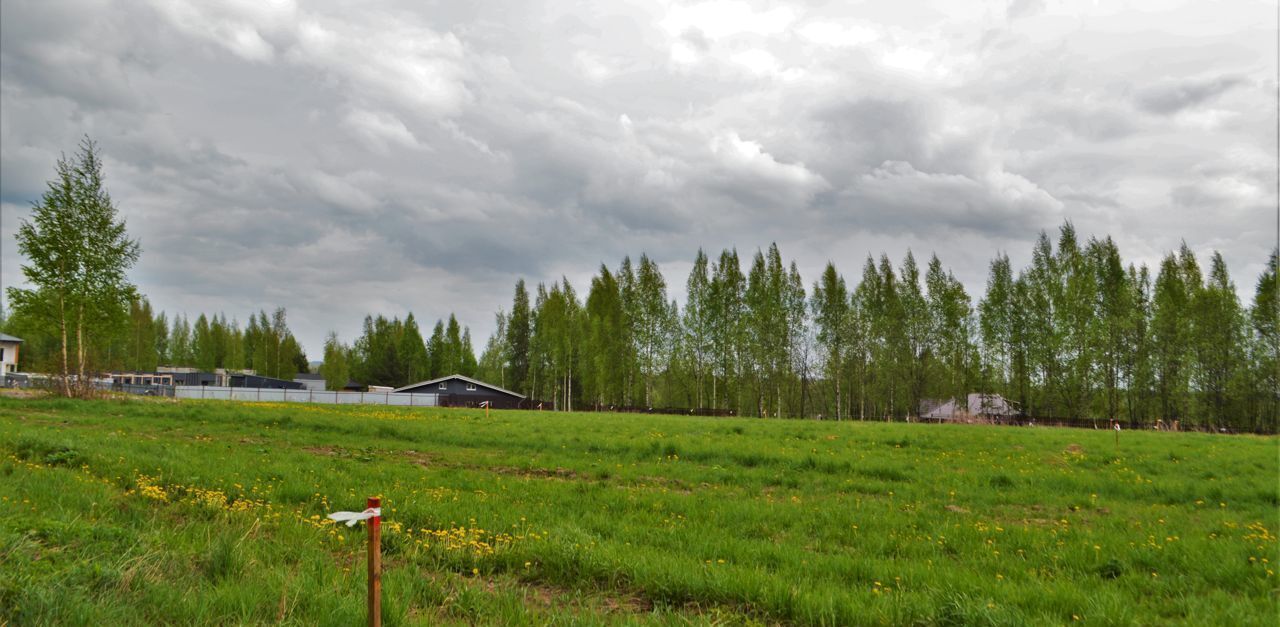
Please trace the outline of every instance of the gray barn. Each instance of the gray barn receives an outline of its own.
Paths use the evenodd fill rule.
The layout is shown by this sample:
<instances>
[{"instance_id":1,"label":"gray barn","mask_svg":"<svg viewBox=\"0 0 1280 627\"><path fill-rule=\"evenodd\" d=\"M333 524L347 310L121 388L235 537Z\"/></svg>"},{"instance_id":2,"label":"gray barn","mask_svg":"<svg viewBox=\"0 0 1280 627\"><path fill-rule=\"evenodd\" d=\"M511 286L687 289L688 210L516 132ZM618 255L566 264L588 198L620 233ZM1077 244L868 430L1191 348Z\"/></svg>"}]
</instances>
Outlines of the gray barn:
<instances>
[{"instance_id":1,"label":"gray barn","mask_svg":"<svg viewBox=\"0 0 1280 627\"><path fill-rule=\"evenodd\" d=\"M411 384L394 390L393 393L437 394L440 406L471 407L478 407L481 403L488 402L492 408L518 408L525 398L523 395L458 374L456 374Z\"/></svg>"}]
</instances>

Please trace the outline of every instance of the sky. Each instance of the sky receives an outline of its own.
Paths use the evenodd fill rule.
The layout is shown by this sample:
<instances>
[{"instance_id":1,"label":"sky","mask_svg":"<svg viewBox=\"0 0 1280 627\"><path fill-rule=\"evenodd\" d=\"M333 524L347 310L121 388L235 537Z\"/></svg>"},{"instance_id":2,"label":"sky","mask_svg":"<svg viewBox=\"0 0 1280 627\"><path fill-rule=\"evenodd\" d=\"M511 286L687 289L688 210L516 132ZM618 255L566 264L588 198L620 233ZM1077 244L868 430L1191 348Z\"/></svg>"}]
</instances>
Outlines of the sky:
<instances>
[{"instance_id":1,"label":"sky","mask_svg":"<svg viewBox=\"0 0 1280 627\"><path fill-rule=\"evenodd\" d=\"M14 231L53 174L56 160L86 135L100 143L110 194L144 252L130 276L156 307L172 313L224 312L243 323L250 311L286 306L291 328L314 360L329 330L351 343L367 313L414 314L425 327L455 311L480 350L518 277L532 284L567 278L584 297L593 273L645 252L661 265L673 298L679 299L696 251L736 247L745 259L774 241L810 285L830 260L854 283L868 254L938 256L979 300L991 258L1003 251L1024 267L1037 234L1071 220L1083 237L1112 235L1126 260L1153 266L1184 240L1199 254L1223 253L1242 297L1248 298L1277 236L1277 12L1275 2L1184 2L1037 0L986 2L565 2L283 1L5 0L0 6L0 278L7 287L23 283Z\"/></svg>"}]
</instances>

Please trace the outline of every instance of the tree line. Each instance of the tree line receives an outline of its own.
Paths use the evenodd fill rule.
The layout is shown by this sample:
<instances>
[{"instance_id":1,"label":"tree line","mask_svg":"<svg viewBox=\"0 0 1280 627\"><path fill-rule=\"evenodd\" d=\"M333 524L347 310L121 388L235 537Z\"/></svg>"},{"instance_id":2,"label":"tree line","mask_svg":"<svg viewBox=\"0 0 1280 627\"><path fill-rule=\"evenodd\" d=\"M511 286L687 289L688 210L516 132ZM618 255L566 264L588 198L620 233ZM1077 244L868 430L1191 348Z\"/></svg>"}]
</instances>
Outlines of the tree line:
<instances>
[{"instance_id":1,"label":"tree line","mask_svg":"<svg viewBox=\"0 0 1280 627\"><path fill-rule=\"evenodd\" d=\"M0 328L24 339L21 356L25 369L56 374L56 392L68 396L94 395L93 378L101 372L113 370L153 371L160 365L195 367L202 370L251 368L266 376L288 379L309 367L303 350L288 328L283 307L268 316L265 310L251 316L243 331L234 320L229 323L224 314L198 316L193 324L183 315L169 321L164 313L155 314L149 302L127 278L127 271L140 259L141 245L130 237L105 186L103 168L96 144L85 137L75 155L61 157L56 164L56 175L17 232L18 249L27 258L21 269L30 286L6 290L14 309L11 316L0 315Z\"/></svg>"},{"instance_id":2,"label":"tree line","mask_svg":"<svg viewBox=\"0 0 1280 627\"><path fill-rule=\"evenodd\" d=\"M1137 425L1178 420L1186 427L1276 431L1278 413L1277 256L1273 251L1250 304L1242 306L1221 254L1210 255L1207 273L1185 243L1155 269L1124 262L1112 238L1081 240L1069 221L1059 229L1056 243L1043 231L1033 248L1030 266L1016 270L1005 253L992 259L985 292L977 302L935 255L922 268L910 251L896 266L886 254L867 258L857 281L847 281L832 263L807 290L794 262L785 264L776 244L754 254L745 270L736 250L723 250L714 261L699 249L685 284L687 296L683 309L667 296L667 283L654 260L642 254L636 263L625 257L616 269L601 265L582 299L566 278L530 289L523 279L517 281L510 309L496 313L495 328L478 361L477 376L565 409L626 406L725 409L742 415L903 420L918 415L925 400L956 399L963 408L968 392L1003 395L1030 417L1117 420Z\"/></svg>"},{"instance_id":3,"label":"tree line","mask_svg":"<svg viewBox=\"0 0 1280 627\"><path fill-rule=\"evenodd\" d=\"M335 332L329 333L324 346L324 357L320 372L324 377L327 389L340 390L352 380L367 385L397 387L450 374L474 376L478 367L472 344L469 327L461 327L455 315L450 314L447 323L437 319L429 339L425 342L411 311L403 321L394 317L390 319L383 316L365 316L361 336L351 345L342 343Z\"/></svg>"},{"instance_id":4,"label":"tree line","mask_svg":"<svg viewBox=\"0 0 1280 627\"><path fill-rule=\"evenodd\" d=\"M1180 420L1185 426L1276 431L1280 409L1280 291L1277 286L1278 251L1273 251L1256 283L1252 302L1242 305L1221 254L1210 254L1207 271L1185 243L1154 268L1124 262L1113 239L1081 239L1068 221L1053 240L1043 231L1034 245L1030 265L1016 270L1005 253L991 261L985 292L977 303L934 255L922 270L910 251L896 267L886 254L867 258L855 285L830 264L807 290L794 262L785 264L776 244L754 254L745 270L736 250L723 250L714 261L699 249L686 283L684 308L668 297L666 280L652 258L624 259L616 269L601 265L582 299L566 278L530 289L519 279L510 310L496 313L495 330L477 361L468 331L452 315L424 341L414 318L366 317L362 334L350 347L328 336L323 372L330 389L340 389L352 378L366 384L396 386L448 374L474 375L565 409L628 406L726 409L742 415L900 420L919 414L926 399L956 399L963 405L968 391L1001 394L1033 417L1122 420L1134 424ZM103 169L94 143L86 138L75 155L58 159L55 176L16 234L28 287L7 290L14 313L0 327L24 338L23 359L30 369L54 372L62 395L92 395L91 374L115 368L146 371L162 365L252 370L285 380L308 368L305 353L288 328L284 309L253 314L244 328L220 314L190 319L156 314L126 275L141 255L104 186Z\"/></svg>"},{"instance_id":5,"label":"tree line","mask_svg":"<svg viewBox=\"0 0 1280 627\"><path fill-rule=\"evenodd\" d=\"M15 311L8 318L0 308L0 329L23 338L22 360L25 370L56 373L58 393L69 396L93 396L92 378L103 372L117 370L152 372L162 366L195 368L199 370L253 370L260 375L289 380L310 369L307 357L288 326L285 308L251 314L245 327L223 314L169 317L157 311L127 278L127 271L140 259L141 245L129 236L105 187L103 169L96 144L85 137L74 155L58 159L55 177L17 233L18 247L27 259L21 270L31 287L7 290ZM429 341L424 342L411 312L405 320L365 317L364 333L351 348L339 343L332 333L326 343L323 373L330 389L343 389L353 377L366 384L395 386L448 373L474 374L477 366L468 329L460 327L455 316L437 322Z\"/></svg>"},{"instance_id":6,"label":"tree line","mask_svg":"<svg viewBox=\"0 0 1280 627\"><path fill-rule=\"evenodd\" d=\"M198 315L193 323L186 315L176 315L170 320L165 312L155 312L146 296L134 295L114 325L97 327L96 340L91 348L93 371L123 371L154 372L159 366L188 367L210 372L220 368L235 371L250 369L260 375L290 380L299 372L308 372L308 362L304 350L287 326L285 309L279 308L269 315L265 310L249 316L244 328L234 319L229 321L225 314ZM48 333L46 328L20 310L5 321L5 331L24 338L22 358L25 370L53 372L58 370L59 350L58 338Z\"/></svg>"}]
</instances>

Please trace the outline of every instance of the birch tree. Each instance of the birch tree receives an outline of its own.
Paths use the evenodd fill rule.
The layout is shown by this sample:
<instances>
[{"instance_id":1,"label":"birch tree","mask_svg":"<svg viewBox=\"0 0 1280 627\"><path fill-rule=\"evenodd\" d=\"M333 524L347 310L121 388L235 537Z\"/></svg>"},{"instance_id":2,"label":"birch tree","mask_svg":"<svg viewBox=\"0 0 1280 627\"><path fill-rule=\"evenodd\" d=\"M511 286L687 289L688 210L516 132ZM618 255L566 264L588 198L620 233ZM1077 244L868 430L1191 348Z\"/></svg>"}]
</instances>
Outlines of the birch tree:
<instances>
[{"instance_id":1,"label":"birch tree","mask_svg":"<svg viewBox=\"0 0 1280 627\"><path fill-rule=\"evenodd\" d=\"M842 390L847 340L849 333L850 311L851 302L844 278L839 273L832 262L828 262L821 277L813 286L813 295L810 302L818 346L821 352L823 370L833 389L836 419L840 420L844 411Z\"/></svg>"},{"instance_id":2,"label":"birch tree","mask_svg":"<svg viewBox=\"0 0 1280 627\"><path fill-rule=\"evenodd\" d=\"M8 295L14 311L32 319L58 339L58 393L67 396L90 396L94 390L90 380L95 362L112 337L123 332L128 319L129 304L136 296L136 287L127 279L127 272L139 259L141 246L126 233L126 227L106 189L103 168L96 144L86 137L75 155L58 159L55 177L39 201L33 205L30 219L22 222L16 237L19 250L27 259L21 270L31 288L9 288Z\"/></svg>"}]
</instances>

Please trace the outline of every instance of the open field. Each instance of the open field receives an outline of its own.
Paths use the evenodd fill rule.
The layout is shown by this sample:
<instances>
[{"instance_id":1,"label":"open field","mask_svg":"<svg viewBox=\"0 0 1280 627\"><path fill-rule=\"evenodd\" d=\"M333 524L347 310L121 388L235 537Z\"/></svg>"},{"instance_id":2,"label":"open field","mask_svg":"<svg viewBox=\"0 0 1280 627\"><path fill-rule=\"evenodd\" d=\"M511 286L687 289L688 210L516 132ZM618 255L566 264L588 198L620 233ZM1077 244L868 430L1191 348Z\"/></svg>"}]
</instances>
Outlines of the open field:
<instances>
[{"instance_id":1,"label":"open field","mask_svg":"<svg viewBox=\"0 0 1280 627\"><path fill-rule=\"evenodd\" d=\"M420 409L144 400L86 402L3 398L0 412L0 624L272 623L353 625L364 620L363 534L325 523L328 511L362 509L365 495L384 496L384 613L387 624L594 624L598 623L719 624L1272 624L1277 615L1278 443L1276 438L1127 432L1062 429L809 422L623 415Z\"/></svg>"}]
</instances>

